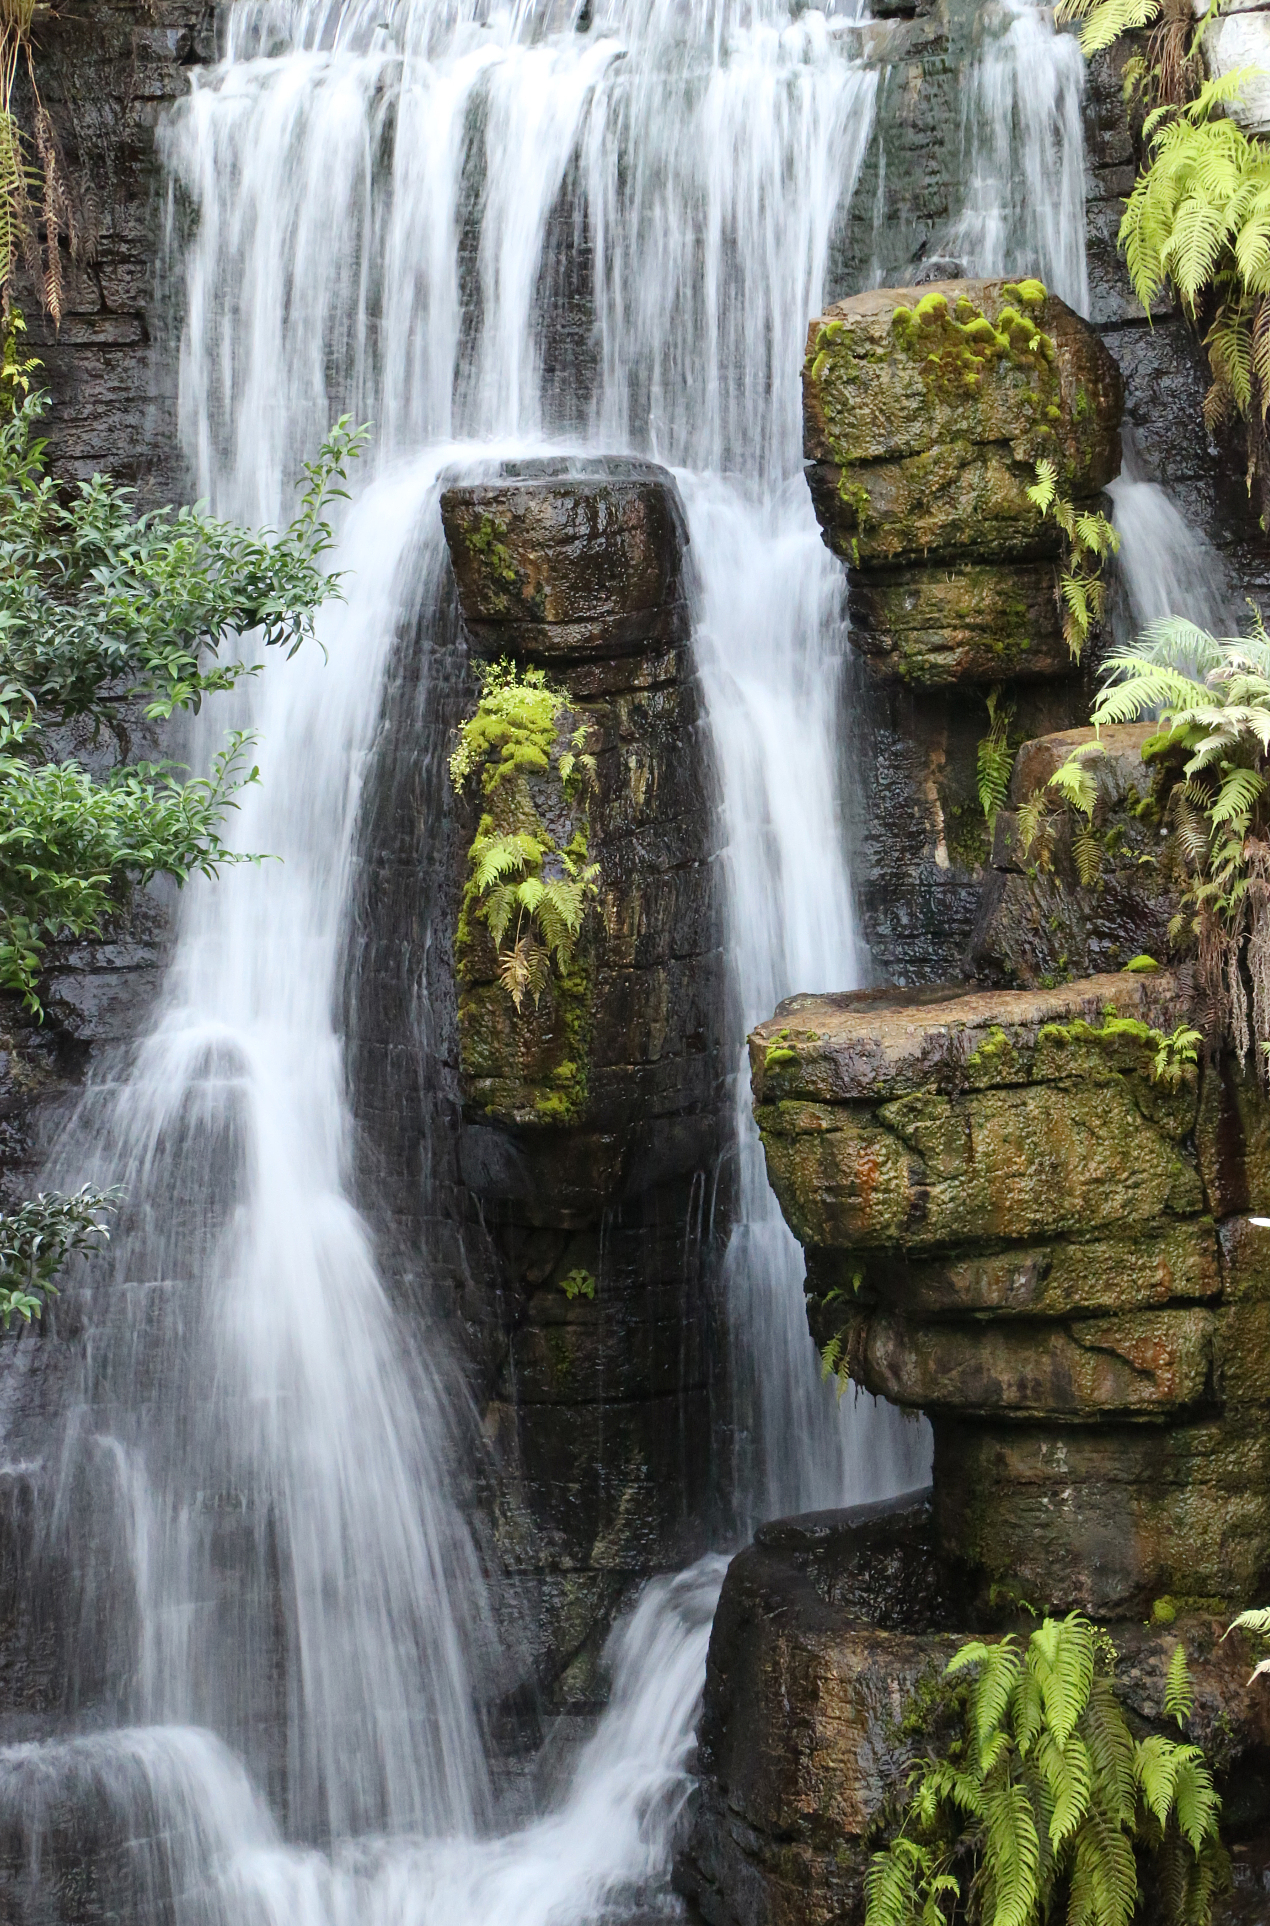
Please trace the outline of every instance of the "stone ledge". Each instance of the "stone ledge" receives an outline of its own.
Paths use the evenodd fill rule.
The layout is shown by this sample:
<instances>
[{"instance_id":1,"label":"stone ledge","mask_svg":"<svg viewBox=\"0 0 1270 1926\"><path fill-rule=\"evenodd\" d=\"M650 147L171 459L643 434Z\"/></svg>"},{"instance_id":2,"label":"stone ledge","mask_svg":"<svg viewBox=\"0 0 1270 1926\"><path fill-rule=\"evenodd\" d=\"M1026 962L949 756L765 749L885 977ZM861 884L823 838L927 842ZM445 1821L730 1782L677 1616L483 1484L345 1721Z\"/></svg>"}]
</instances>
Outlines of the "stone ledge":
<instances>
[{"instance_id":1,"label":"stone ledge","mask_svg":"<svg viewBox=\"0 0 1270 1926\"><path fill-rule=\"evenodd\" d=\"M939 1086L972 1090L1033 1082L1045 1026L1098 1025L1108 1012L1171 1032L1185 1016L1189 998L1175 974L1162 970L1147 974L1124 972L1090 978L1052 989L1004 992L953 985L920 990L890 989L791 997L749 1037L755 1103L795 1100L830 1103L879 1102Z\"/></svg>"}]
</instances>

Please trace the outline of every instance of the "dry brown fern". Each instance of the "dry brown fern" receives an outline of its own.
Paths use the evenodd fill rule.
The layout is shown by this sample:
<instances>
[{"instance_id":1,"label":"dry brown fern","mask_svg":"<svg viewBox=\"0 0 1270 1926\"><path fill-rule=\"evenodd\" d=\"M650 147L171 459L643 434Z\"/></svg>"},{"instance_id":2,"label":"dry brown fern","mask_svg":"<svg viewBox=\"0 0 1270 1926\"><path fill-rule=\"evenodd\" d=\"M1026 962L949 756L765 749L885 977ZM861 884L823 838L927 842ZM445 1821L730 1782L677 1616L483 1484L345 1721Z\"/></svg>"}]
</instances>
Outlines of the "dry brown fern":
<instances>
[{"instance_id":1,"label":"dry brown fern","mask_svg":"<svg viewBox=\"0 0 1270 1926\"><path fill-rule=\"evenodd\" d=\"M13 278L21 262L38 292L41 304L56 326L60 324L63 298L62 238L75 253L78 241L74 209L56 131L41 98L36 80L33 30L38 16L51 12L36 0L0 0L0 310L6 318L11 307ZM21 73L25 74L31 95L31 135L24 133L14 109L14 89Z\"/></svg>"}]
</instances>

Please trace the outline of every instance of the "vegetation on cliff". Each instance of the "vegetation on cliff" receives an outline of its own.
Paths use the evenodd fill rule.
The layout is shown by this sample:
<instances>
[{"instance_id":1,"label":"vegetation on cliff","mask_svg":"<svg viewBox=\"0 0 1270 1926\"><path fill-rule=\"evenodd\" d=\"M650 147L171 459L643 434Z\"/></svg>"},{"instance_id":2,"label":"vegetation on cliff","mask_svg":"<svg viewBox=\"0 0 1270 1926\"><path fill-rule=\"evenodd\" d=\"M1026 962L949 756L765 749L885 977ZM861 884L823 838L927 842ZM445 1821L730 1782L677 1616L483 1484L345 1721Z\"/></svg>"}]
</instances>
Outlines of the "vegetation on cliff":
<instances>
[{"instance_id":1,"label":"vegetation on cliff","mask_svg":"<svg viewBox=\"0 0 1270 1926\"><path fill-rule=\"evenodd\" d=\"M1055 18L1081 20L1081 44L1088 55L1110 46L1125 33L1152 27L1146 56L1128 62L1125 87L1140 92L1149 108L1143 125L1144 161L1128 199L1119 235L1136 295L1148 314L1167 285L1172 287L1188 317L1203 328L1213 380L1204 411L1210 428L1234 413L1252 421L1250 474L1262 440L1260 429L1270 411L1270 150L1262 140L1247 135L1228 114L1253 70L1247 68L1205 80L1199 42L1220 2L1215 0L1195 19L1190 8L1170 0L1059 0Z\"/></svg>"},{"instance_id":2,"label":"vegetation on cliff","mask_svg":"<svg viewBox=\"0 0 1270 1926\"><path fill-rule=\"evenodd\" d=\"M1060 1620L1045 1618L1021 1649L1012 1635L995 1643L969 1642L949 1661L943 1690L909 1716L923 1753L910 1772L907 1803L895 1833L872 1860L867 1885L866 1926L944 1926L953 1917L985 1922L985 1926L1040 1926L1063 1917L1070 1926L1129 1926L1148 1878L1160 1926L1205 1926L1228 1873L1218 1831L1220 1803L1201 1749L1155 1733L1135 1740L1112 1686L1110 1640L1078 1612ZM1183 1726L1192 1706L1184 1649L1179 1643L1169 1672L1164 1709Z\"/></svg>"},{"instance_id":3,"label":"vegetation on cliff","mask_svg":"<svg viewBox=\"0 0 1270 1926\"><path fill-rule=\"evenodd\" d=\"M199 709L205 696L230 690L261 667L239 652L241 635L292 653L312 634L316 609L339 588L321 564L334 539L326 514L362 441L346 420L338 424L307 472L299 512L282 533L248 530L191 507L139 513L133 492L100 475L66 490L48 473L39 426L48 401L32 387L37 365L20 353L21 321L15 314L5 337L0 389L0 983L39 1017L38 979L51 942L103 935L131 889L163 874L180 885L195 872L212 878L226 865L255 859L226 845L220 830L237 791L256 779L250 734L232 732L205 777L172 764L130 760L130 725ZM84 1191L73 1199L45 1196L0 1221L0 1319L31 1315L66 1255L104 1235L97 1212L110 1198ZM93 747L95 768L68 748ZM99 773L105 749L113 765Z\"/></svg>"},{"instance_id":4,"label":"vegetation on cliff","mask_svg":"<svg viewBox=\"0 0 1270 1926\"><path fill-rule=\"evenodd\" d=\"M7 319L11 311L12 282L19 265L24 266L45 310L57 325L61 318L63 280L60 244L64 233L73 253L79 245L78 224L55 129L38 91L32 34L37 8L36 0L0 0L0 307ZM24 71L30 95L31 139L24 133L14 109L14 89L20 72Z\"/></svg>"},{"instance_id":5,"label":"vegetation on cliff","mask_svg":"<svg viewBox=\"0 0 1270 1926\"><path fill-rule=\"evenodd\" d=\"M594 758L584 752L586 725L567 730L568 702L538 668L521 671L506 661L483 668L477 711L462 725L449 770L457 791L479 770L484 809L469 854L460 930L460 971L473 918L486 926L497 955L497 979L520 1014L528 997L536 1008L553 978L568 979L589 905L596 893L597 866L589 862L586 822L559 843L543 819L530 785L533 778L555 773L567 802L577 801L595 772Z\"/></svg>"},{"instance_id":6,"label":"vegetation on cliff","mask_svg":"<svg viewBox=\"0 0 1270 1926\"><path fill-rule=\"evenodd\" d=\"M1097 728L1157 715L1160 728L1143 752L1158 769L1156 792L1145 804L1158 812L1165 839L1159 860L1172 871L1182 904L1169 930L1179 952L1194 951L1204 1024L1214 1046L1228 1041L1242 1061L1253 1055L1264 1081L1270 1081L1270 636L1255 611L1248 637L1216 638L1180 617L1154 624L1132 645L1107 657L1092 719ZM1054 807L1068 807L1078 827L1073 838L1083 883L1096 883L1100 852L1095 830L1097 742L1077 749L1019 812L1019 841L1025 852L1035 846Z\"/></svg>"}]
</instances>

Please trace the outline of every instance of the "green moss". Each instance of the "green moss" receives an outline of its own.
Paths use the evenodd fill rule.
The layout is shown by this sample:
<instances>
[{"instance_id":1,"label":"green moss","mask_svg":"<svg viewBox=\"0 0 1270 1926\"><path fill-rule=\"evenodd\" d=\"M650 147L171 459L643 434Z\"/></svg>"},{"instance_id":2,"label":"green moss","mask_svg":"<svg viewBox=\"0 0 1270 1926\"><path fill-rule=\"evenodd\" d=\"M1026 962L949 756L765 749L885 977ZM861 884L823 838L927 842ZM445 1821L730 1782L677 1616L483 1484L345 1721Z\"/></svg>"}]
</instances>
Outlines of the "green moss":
<instances>
[{"instance_id":1,"label":"green moss","mask_svg":"<svg viewBox=\"0 0 1270 1926\"><path fill-rule=\"evenodd\" d=\"M946 808L944 812L945 840L949 856L956 867L966 871L980 871L987 863L991 846L989 830L978 799Z\"/></svg>"},{"instance_id":2,"label":"green moss","mask_svg":"<svg viewBox=\"0 0 1270 1926\"><path fill-rule=\"evenodd\" d=\"M1020 311L1021 307L1037 304L1031 298L1039 287L1041 304L1047 295L1039 283L1010 284L1004 291L1005 300L995 322L963 293L950 313L946 295L935 291L921 298L913 308L901 303L892 311L891 332L905 352L920 362L924 382L954 387L976 389L986 371L1002 361L1030 375L1044 387L1052 385L1056 348L1052 338L1040 330L1033 317Z\"/></svg>"},{"instance_id":3,"label":"green moss","mask_svg":"<svg viewBox=\"0 0 1270 1926\"><path fill-rule=\"evenodd\" d=\"M486 514L475 532L468 532L465 537L466 547L484 563L485 572L501 584L513 604L539 621L546 620L546 600L544 586L531 584L528 574L518 563L511 549L507 545L507 531L504 525Z\"/></svg>"},{"instance_id":4,"label":"green moss","mask_svg":"<svg viewBox=\"0 0 1270 1926\"><path fill-rule=\"evenodd\" d=\"M764 1061L764 1070L766 1074L786 1064L797 1063L799 1059L796 1051L788 1047L773 1045L766 1050Z\"/></svg>"},{"instance_id":5,"label":"green moss","mask_svg":"<svg viewBox=\"0 0 1270 1926\"><path fill-rule=\"evenodd\" d=\"M1011 1052L1013 1048L1012 1040L1006 1031L998 1025L994 1025L986 1039L981 1043L967 1060L967 1069L985 1068L995 1060Z\"/></svg>"},{"instance_id":6,"label":"green moss","mask_svg":"<svg viewBox=\"0 0 1270 1926\"><path fill-rule=\"evenodd\" d=\"M1155 1600L1151 1609L1150 1623L1165 1626L1172 1625L1178 1617L1193 1614L1202 1614L1225 1617L1231 1609L1228 1599L1209 1596L1189 1595L1165 1595Z\"/></svg>"}]
</instances>

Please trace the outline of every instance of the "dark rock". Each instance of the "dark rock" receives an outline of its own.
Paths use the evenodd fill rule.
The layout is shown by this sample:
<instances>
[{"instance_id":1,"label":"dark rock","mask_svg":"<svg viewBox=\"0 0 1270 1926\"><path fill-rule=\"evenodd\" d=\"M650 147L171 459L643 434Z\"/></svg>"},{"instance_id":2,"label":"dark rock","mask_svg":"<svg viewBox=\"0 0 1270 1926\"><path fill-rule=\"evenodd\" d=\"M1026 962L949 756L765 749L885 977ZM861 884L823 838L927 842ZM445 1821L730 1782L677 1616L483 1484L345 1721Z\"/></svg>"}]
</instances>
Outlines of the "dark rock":
<instances>
[{"instance_id":1,"label":"dark rock","mask_svg":"<svg viewBox=\"0 0 1270 1926\"><path fill-rule=\"evenodd\" d=\"M918 1742L919 1708L966 1637L1003 1630L1002 1613L966 1596L937 1548L928 1505L900 1503L767 1525L729 1567L712 1633L699 1738L700 1791L691 1831L676 1863L676 1883L712 1926L861 1926L872 1828L900 1798ZM1223 1640L1224 1622L1184 1600L1160 1600L1157 1623L1112 1622L1114 1685L1136 1733L1177 1731L1163 1711L1166 1670L1179 1639L1185 1646L1196 1699L1187 1735L1203 1746L1218 1776L1239 1859L1249 1862L1236 1890L1257 1891L1256 1846L1241 1855L1239 1842L1264 1821L1264 1771L1270 1736L1270 1697L1246 1689L1248 1662L1239 1639Z\"/></svg>"},{"instance_id":2,"label":"dark rock","mask_svg":"<svg viewBox=\"0 0 1270 1926\"><path fill-rule=\"evenodd\" d=\"M1011 778L1009 806L997 816L990 872L969 949L974 972L992 981L1027 986L1068 975L1078 978L1122 965L1143 953L1165 961L1172 946L1168 928L1180 905L1160 862L1162 814L1154 769L1142 760L1141 747L1158 729L1154 722L1067 731L1022 745ZM1018 809L1046 789L1054 773L1073 751L1098 749L1084 763L1099 792L1091 825L1099 873L1092 882L1083 883L1073 849L1073 818L1056 797L1031 847L1023 849L1018 834Z\"/></svg>"}]
</instances>

